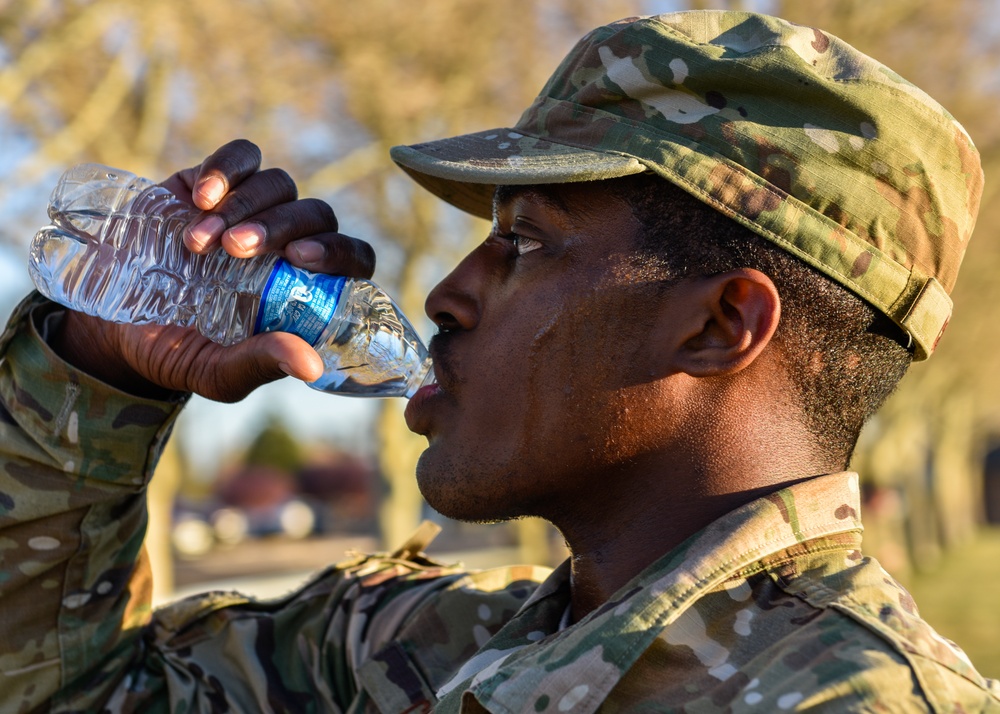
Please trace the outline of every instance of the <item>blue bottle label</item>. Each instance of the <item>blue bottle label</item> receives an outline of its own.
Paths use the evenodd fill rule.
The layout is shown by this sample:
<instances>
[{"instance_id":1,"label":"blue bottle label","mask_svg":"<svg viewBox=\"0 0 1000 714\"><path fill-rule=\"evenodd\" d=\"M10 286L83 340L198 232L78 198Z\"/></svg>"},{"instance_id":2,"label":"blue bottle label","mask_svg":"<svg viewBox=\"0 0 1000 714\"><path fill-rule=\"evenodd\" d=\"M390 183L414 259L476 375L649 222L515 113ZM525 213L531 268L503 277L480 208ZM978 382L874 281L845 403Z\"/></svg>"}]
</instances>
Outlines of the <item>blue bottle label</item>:
<instances>
[{"instance_id":1,"label":"blue bottle label","mask_svg":"<svg viewBox=\"0 0 1000 714\"><path fill-rule=\"evenodd\" d=\"M344 277L311 273L293 266L279 258L273 269L261 297L254 333L278 331L289 332L301 337L312 345L318 341L333 315L346 281Z\"/></svg>"}]
</instances>

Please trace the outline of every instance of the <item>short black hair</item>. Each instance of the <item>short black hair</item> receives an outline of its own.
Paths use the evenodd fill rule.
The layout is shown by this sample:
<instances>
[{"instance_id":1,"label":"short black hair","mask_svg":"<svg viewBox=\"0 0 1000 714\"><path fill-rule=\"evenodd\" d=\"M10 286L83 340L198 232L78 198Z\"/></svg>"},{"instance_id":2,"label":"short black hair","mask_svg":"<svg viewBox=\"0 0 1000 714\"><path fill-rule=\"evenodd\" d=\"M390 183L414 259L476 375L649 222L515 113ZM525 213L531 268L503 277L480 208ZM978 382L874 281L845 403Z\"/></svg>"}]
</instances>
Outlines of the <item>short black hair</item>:
<instances>
[{"instance_id":1,"label":"short black hair","mask_svg":"<svg viewBox=\"0 0 1000 714\"><path fill-rule=\"evenodd\" d=\"M650 173L607 181L613 193L627 201L643 227L636 256L646 265L655 265L667 283L691 277L713 275L740 268L753 268L771 277L780 295L782 313L773 341L783 357L810 430L826 457L847 467L865 421L877 411L899 383L912 361L907 336L898 326L869 303L763 237L661 177Z\"/></svg>"}]
</instances>

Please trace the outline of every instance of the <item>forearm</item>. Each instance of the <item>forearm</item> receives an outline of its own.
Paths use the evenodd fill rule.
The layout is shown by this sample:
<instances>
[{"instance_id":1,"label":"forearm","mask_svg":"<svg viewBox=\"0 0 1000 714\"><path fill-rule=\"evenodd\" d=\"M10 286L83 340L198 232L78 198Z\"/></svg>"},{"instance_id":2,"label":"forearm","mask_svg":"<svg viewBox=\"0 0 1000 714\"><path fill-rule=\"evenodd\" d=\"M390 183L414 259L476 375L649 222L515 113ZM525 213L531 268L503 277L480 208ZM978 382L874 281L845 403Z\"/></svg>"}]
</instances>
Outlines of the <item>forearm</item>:
<instances>
[{"instance_id":1,"label":"forearm","mask_svg":"<svg viewBox=\"0 0 1000 714\"><path fill-rule=\"evenodd\" d=\"M149 381L121 359L110 360L107 355L115 353L100 319L81 313L67 310L46 340L55 353L62 359L79 370L99 380L105 384L137 397L168 400L175 397L176 393Z\"/></svg>"},{"instance_id":2,"label":"forearm","mask_svg":"<svg viewBox=\"0 0 1000 714\"><path fill-rule=\"evenodd\" d=\"M179 400L171 403L140 399L110 388L62 361L43 341L36 328L49 306L37 303L31 317L21 308L0 340L0 609L0 661L2 668L0 711L32 709L112 657L128 657L149 617L149 571L139 562L146 521L145 488L179 408ZM95 697L114 682L87 682Z\"/></svg>"}]
</instances>

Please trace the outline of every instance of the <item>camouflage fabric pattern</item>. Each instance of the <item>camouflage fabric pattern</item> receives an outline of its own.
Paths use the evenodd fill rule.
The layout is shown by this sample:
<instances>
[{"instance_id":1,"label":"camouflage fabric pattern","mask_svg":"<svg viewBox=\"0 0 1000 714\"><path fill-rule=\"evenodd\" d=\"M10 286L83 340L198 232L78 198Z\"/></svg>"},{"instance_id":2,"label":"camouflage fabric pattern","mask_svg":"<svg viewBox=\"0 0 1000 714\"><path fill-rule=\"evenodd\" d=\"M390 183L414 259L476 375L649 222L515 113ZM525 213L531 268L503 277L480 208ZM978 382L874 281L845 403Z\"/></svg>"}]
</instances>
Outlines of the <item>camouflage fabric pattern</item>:
<instances>
[{"instance_id":1,"label":"camouflage fabric pattern","mask_svg":"<svg viewBox=\"0 0 1000 714\"><path fill-rule=\"evenodd\" d=\"M476 657L490 665L464 682L446 684L437 711L460 711L459 694L467 706L473 697L487 711L590 712L926 711L943 712L1000 711L1000 683L980 678L959 648L939 636L919 617L912 599L879 565L861 554L857 474L843 472L803 482L732 512L647 569L602 607L570 628L545 638L536 647L526 646L529 610L557 592L553 580L563 578L562 599L548 608L557 612L568 596L568 575L565 568L542 586L525 609Z\"/></svg>"},{"instance_id":2,"label":"camouflage fabric pattern","mask_svg":"<svg viewBox=\"0 0 1000 714\"><path fill-rule=\"evenodd\" d=\"M471 574L417 557L354 558L322 573L293 597L263 604L235 593L210 593L151 612L150 573L142 546L146 521L145 488L182 404L136 399L105 386L61 361L44 343L38 331L48 313L61 309L35 293L18 307L0 341L0 685L0 712L302 712L374 711L355 674L405 627L407 614L422 610L426 636L422 649L429 672L444 668L438 679L451 674L453 661L466 659L511 617L548 571L526 566Z\"/></svg>"},{"instance_id":3,"label":"camouflage fabric pattern","mask_svg":"<svg viewBox=\"0 0 1000 714\"><path fill-rule=\"evenodd\" d=\"M604 179L652 170L805 261L883 311L912 337L916 359L925 359L934 350L951 314L950 294L976 219L983 181L978 153L964 130L937 102L884 66L832 35L767 16L741 12L697 11L623 20L594 30L577 44L515 126L393 149L392 158L418 182L461 209L489 218L493 185L555 183Z\"/></svg>"},{"instance_id":4,"label":"camouflage fabric pattern","mask_svg":"<svg viewBox=\"0 0 1000 714\"><path fill-rule=\"evenodd\" d=\"M470 573L426 560L413 542L395 555L356 558L321 572L301 589L279 600L257 601L230 592L199 595L152 613L141 545L145 521L144 489L184 398L168 403L133 399L73 370L48 349L38 329L55 307L35 296L25 302L0 340L0 409L0 712L446 712L833 711L1000 711L1000 686L979 676L958 649L935 634L919 617L910 597L874 562L861 556L857 475L836 474L806 481L734 511L649 567L601 608L570 627L562 626L570 595L567 564L550 575L529 566Z\"/></svg>"}]
</instances>

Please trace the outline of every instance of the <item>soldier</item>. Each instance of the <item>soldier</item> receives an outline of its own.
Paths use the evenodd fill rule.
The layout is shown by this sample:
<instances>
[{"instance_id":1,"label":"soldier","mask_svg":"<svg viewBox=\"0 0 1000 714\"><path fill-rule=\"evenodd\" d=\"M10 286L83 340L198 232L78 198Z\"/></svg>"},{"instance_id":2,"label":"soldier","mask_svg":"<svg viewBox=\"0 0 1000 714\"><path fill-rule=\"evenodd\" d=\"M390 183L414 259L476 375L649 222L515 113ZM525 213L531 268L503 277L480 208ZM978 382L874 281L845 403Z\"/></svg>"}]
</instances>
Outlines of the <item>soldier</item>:
<instances>
[{"instance_id":1,"label":"soldier","mask_svg":"<svg viewBox=\"0 0 1000 714\"><path fill-rule=\"evenodd\" d=\"M525 566L472 574L430 563L415 539L393 554L340 564L281 601L257 602L232 594L205 594L152 613L142 551L145 484L188 392L230 401L283 374L312 380L321 369L314 351L293 335L271 333L225 349L177 328L111 326L30 296L15 313L2 339L3 467L0 471L3 711L380 711L384 712L799 711L1000 711L1000 684L981 677L964 656L920 619L910 596L861 549L857 475L844 472L860 429L910 365L931 355L951 313L949 293L974 222L982 181L977 153L963 130L933 99L830 34L758 14L698 12L625 20L584 36L515 126L393 150L393 159L419 183L456 206L494 220L491 232L427 298L427 312L440 329L431 346L440 383L420 390L407 407L408 425L429 439L416 476L429 503L450 516L472 520L544 516L563 532L573 556L547 577ZM280 170L261 171L257 148L237 141L166 183L207 212L185 235L190 248L248 255L277 250L302 267L365 277L374 268L370 248L341 234L327 205L295 197L294 184Z\"/></svg>"}]
</instances>

